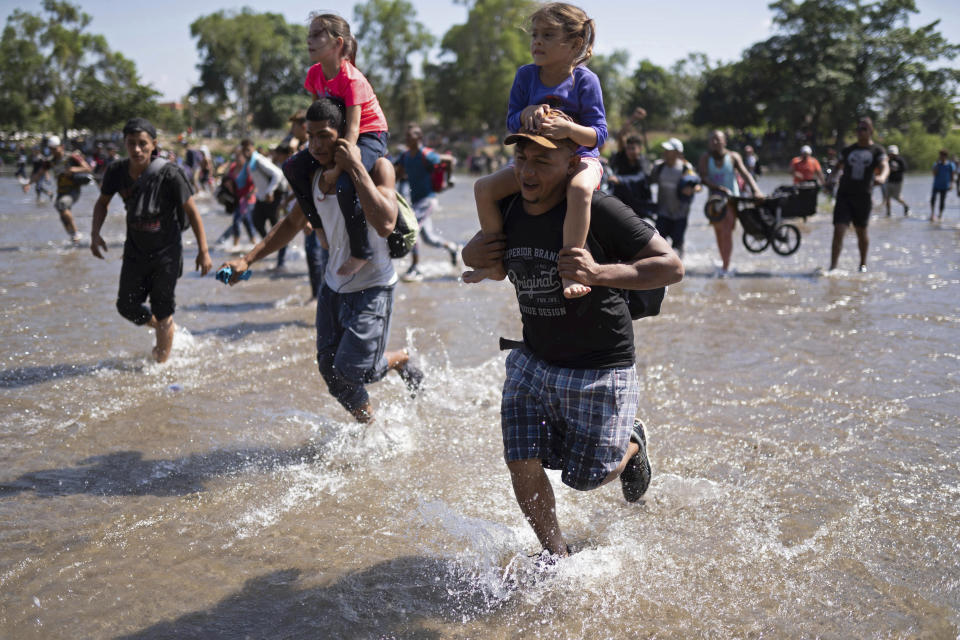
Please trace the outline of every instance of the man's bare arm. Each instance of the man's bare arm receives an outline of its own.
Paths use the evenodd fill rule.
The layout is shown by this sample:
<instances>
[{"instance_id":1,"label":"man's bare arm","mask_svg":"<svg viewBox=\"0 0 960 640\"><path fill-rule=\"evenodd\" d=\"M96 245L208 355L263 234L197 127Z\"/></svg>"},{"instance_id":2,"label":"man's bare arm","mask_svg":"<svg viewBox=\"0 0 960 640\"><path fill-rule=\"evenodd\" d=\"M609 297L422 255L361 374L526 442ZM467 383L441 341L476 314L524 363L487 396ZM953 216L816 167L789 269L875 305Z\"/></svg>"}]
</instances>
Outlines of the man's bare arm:
<instances>
[{"instance_id":1,"label":"man's bare arm","mask_svg":"<svg viewBox=\"0 0 960 640\"><path fill-rule=\"evenodd\" d=\"M649 290L677 283L683 278L684 268L681 260L661 236L655 235L643 250L631 259L622 263L599 264L594 261L590 253L582 248L565 248L560 251L558 264L561 277L571 278L589 286L594 286L638 290Z\"/></svg>"},{"instance_id":2,"label":"man's bare arm","mask_svg":"<svg viewBox=\"0 0 960 640\"><path fill-rule=\"evenodd\" d=\"M347 172L355 187L359 201L367 222L382 237L386 237L393 231L398 213L398 207L395 188L395 173L392 164L384 158L379 158L369 174L362 165L359 147L342 138L337 143L335 158L338 166Z\"/></svg>"}]
</instances>

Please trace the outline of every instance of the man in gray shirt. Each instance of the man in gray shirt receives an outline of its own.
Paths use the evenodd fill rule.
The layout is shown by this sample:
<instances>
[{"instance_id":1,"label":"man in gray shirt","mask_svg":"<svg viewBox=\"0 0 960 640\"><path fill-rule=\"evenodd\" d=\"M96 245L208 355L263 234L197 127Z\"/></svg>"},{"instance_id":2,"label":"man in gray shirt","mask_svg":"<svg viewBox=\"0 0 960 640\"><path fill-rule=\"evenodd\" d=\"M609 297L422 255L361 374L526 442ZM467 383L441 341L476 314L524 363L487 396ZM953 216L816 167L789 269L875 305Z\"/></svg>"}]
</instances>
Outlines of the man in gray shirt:
<instances>
[{"instance_id":1,"label":"man in gray shirt","mask_svg":"<svg viewBox=\"0 0 960 640\"><path fill-rule=\"evenodd\" d=\"M663 158L656 163L651 173L651 181L658 186L656 228L662 237L671 239L673 248L682 258L684 240L691 203L694 193L700 189L698 176L692 165L683 158L683 143L676 138L671 138L661 145L663 149Z\"/></svg>"}]
</instances>

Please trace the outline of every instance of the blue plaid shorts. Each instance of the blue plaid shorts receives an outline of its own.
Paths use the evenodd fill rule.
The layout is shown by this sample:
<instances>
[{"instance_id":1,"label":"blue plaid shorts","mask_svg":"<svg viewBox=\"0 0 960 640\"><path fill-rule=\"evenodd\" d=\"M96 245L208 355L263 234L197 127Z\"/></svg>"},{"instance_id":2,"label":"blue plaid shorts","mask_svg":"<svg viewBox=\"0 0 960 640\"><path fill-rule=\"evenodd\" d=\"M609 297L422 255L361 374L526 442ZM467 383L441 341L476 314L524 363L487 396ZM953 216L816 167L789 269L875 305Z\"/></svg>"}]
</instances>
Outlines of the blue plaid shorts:
<instances>
[{"instance_id":1,"label":"blue plaid shorts","mask_svg":"<svg viewBox=\"0 0 960 640\"><path fill-rule=\"evenodd\" d=\"M578 490L588 490L597 487L618 466L626 452L639 403L639 383L634 367L601 369L575 369L553 366L541 360L525 349L514 349L507 358L501 408L501 420L506 462L539 458L545 468L562 470L562 483Z\"/></svg>"}]
</instances>

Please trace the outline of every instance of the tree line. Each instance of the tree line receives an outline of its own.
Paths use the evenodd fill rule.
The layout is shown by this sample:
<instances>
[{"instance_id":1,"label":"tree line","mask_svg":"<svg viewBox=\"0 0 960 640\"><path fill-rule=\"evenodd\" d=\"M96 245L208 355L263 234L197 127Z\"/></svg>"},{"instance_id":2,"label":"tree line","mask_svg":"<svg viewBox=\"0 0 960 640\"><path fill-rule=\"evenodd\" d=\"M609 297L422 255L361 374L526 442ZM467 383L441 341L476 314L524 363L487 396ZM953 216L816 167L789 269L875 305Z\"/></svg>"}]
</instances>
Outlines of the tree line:
<instances>
[{"instance_id":1,"label":"tree line","mask_svg":"<svg viewBox=\"0 0 960 640\"><path fill-rule=\"evenodd\" d=\"M939 34L937 21L912 29L908 18L918 12L914 0L777 0L769 5L773 15L771 37L746 49L739 60L721 63L696 52L666 68L644 59L631 68L627 51L594 56L588 64L601 78L610 128L616 131L638 104L647 110L646 128L692 133L710 127L760 131L801 132L809 143L836 144L861 115L872 115L881 130L945 135L957 124L959 71L950 65L960 48ZM309 103L301 84L310 64L305 44L307 24L290 24L281 14L248 10L212 12L188 26L197 45L199 80L184 99L184 113L166 113L157 106L157 92L142 82L133 63L120 53L110 51L103 37L88 32L90 17L67 1L44 0L39 14L14 9L0 39L0 129L87 128L98 132L117 128L132 112L156 118L167 128L203 128L232 120L235 130L283 128L291 112ZM358 65L372 83L394 129L409 121L434 121L447 132L466 135L503 133L507 98L516 68L530 61L528 38L521 25L537 4L531 0L453 0L467 6L467 19L438 38L425 28L408 0L365 0L354 7L351 25L359 42Z\"/></svg>"}]
</instances>

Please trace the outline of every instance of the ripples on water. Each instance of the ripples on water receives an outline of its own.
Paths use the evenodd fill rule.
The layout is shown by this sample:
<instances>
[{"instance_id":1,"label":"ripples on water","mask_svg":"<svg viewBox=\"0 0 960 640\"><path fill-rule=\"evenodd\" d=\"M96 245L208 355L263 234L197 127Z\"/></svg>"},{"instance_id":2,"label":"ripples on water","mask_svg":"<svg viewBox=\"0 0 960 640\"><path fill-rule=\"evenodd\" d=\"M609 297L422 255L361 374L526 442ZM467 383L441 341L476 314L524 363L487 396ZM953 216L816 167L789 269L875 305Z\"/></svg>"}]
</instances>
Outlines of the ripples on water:
<instances>
[{"instance_id":1,"label":"ripples on water","mask_svg":"<svg viewBox=\"0 0 960 640\"><path fill-rule=\"evenodd\" d=\"M870 272L815 275L828 258L831 229L828 212L802 223L803 243L796 255L747 254L736 235L734 279L713 279L716 251L698 199L690 222L685 282L670 288L662 317L637 322L638 359L654 467L654 482L642 505L625 505L616 485L585 494L567 490L552 473L561 522L578 553L550 570L538 571L529 557L538 546L513 499L501 451L498 410L504 363L495 338L520 335L515 302L506 285L460 286L444 252L424 248L424 283L398 285L391 346L413 348L430 375L423 397L410 401L395 375L371 388L379 411L377 428L362 431L326 393L315 369L313 324L299 240L290 255L291 274L270 277L268 260L249 283L230 289L188 273L179 283L175 357L163 366L148 360L153 335L122 320L114 309L123 231L122 212L115 206L106 226L107 262L67 246L53 209L21 195L12 179L0 181L0 294L4 303L0 491L0 637L307 638L957 637L960 620L958 424L958 243L960 214L954 197L943 224L896 217L872 220ZM444 196L436 227L455 239L467 239L475 228L465 179ZM909 178L905 195L922 212L929 179ZM202 202L207 234L214 237L229 221ZM86 234L94 196L88 189L76 210ZM851 233L841 259L842 270L855 267L857 250ZM222 247L213 253L217 265L230 255Z\"/></svg>"}]
</instances>

